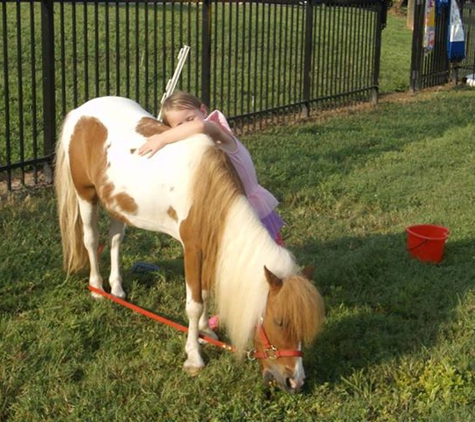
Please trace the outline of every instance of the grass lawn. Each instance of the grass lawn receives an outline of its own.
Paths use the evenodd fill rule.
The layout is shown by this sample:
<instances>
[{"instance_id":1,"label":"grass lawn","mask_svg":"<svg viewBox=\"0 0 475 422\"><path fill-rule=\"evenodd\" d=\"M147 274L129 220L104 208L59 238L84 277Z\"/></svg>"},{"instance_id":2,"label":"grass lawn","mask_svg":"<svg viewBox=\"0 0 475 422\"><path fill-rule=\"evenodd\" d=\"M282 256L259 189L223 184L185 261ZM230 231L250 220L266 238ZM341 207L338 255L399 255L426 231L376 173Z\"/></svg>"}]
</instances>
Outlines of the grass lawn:
<instances>
[{"instance_id":1,"label":"grass lawn","mask_svg":"<svg viewBox=\"0 0 475 422\"><path fill-rule=\"evenodd\" d=\"M475 91L461 88L408 95L405 102L382 102L376 107L367 106L328 115L302 125L284 127L242 139L253 155L261 182L281 200L280 210L287 223L284 232L285 243L302 265L316 265L314 281L326 299L327 326L315 345L305 350L306 386L302 394L293 396L262 386L258 364L246 361L237 362L231 354L209 346L204 349L207 367L194 379L182 371L184 335L107 301L95 301L88 294L85 273L66 279L61 267L61 249L52 188L43 188L1 198L0 208L0 420L11 421L439 421L473 421L475 404L475 223L474 124L471 112ZM129 229L122 253L123 282L130 301L180 322L185 322L182 251L178 243L163 235ZM437 223L452 230L441 265L424 264L407 256L404 227L418 223ZM129 270L138 260L158 264L159 272L136 275ZM104 253L103 275L107 277L108 263Z\"/></svg>"},{"instance_id":2,"label":"grass lawn","mask_svg":"<svg viewBox=\"0 0 475 422\"><path fill-rule=\"evenodd\" d=\"M409 89L410 73L410 68L412 45L412 30L407 28L406 17L389 12L386 28L382 32L381 55L381 65L379 81L379 93L383 95L394 92L405 92Z\"/></svg>"}]
</instances>

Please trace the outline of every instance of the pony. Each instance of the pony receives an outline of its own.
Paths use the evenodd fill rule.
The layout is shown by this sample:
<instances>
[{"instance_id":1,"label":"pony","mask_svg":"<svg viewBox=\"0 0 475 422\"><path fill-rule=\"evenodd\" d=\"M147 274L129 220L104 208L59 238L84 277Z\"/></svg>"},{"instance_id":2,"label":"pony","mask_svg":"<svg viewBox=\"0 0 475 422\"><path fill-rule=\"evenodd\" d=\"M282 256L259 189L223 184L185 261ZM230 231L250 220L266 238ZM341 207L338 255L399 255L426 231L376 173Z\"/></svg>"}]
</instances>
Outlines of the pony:
<instances>
[{"instance_id":1,"label":"pony","mask_svg":"<svg viewBox=\"0 0 475 422\"><path fill-rule=\"evenodd\" d=\"M222 324L239 356L243 356L249 344L254 340L254 349L248 352L249 358L261 360L264 381L276 383L289 394L300 391L304 383L305 375L302 360L302 346L313 342L324 321L323 298L310 280L312 274L308 271L301 273L292 254L273 240L248 201L236 172L224 152L217 148L207 135L198 135L166 146L150 158L139 156L137 150L149 136L169 129L131 99L119 97L98 97L67 113L56 148L55 169L55 186L65 272L69 274L89 267L89 285L97 289L104 290L98 257L98 210L101 205L110 216L109 240L110 244L110 268L109 283L112 295L125 299L119 265L119 252L126 225L170 235L179 241L183 246L188 332L185 346L186 358L183 368L194 375L205 366L200 350L199 332L218 338L208 325L208 298L213 297Z\"/></svg>"}]
</instances>

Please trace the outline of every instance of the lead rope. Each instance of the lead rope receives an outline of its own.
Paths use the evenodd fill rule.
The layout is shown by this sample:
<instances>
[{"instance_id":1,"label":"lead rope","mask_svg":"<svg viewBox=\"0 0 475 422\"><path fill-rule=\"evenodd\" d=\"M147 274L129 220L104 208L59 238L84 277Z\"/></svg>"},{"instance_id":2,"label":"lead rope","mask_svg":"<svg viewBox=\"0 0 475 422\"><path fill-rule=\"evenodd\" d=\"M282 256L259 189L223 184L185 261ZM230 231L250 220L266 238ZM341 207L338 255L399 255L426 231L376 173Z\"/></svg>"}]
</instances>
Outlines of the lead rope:
<instances>
[{"instance_id":1,"label":"lead rope","mask_svg":"<svg viewBox=\"0 0 475 422\"><path fill-rule=\"evenodd\" d=\"M264 348L264 351L251 350L247 352L247 356L250 361L253 361L257 359L267 359L274 360L283 357L300 357L304 354L299 350L278 350L275 346L271 345L269 341L261 321L258 328ZM159 315L146 310L138 306L126 301L95 287L88 285L89 290L133 311L159 322L188 334L188 328L184 326ZM200 333L199 338L208 343L216 346L222 349L235 353L236 349L232 346L208 336Z\"/></svg>"},{"instance_id":2,"label":"lead rope","mask_svg":"<svg viewBox=\"0 0 475 422\"><path fill-rule=\"evenodd\" d=\"M159 315L155 314L140 307L117 297L102 290L89 285L89 290L94 293L98 294L112 301L133 311L164 324L169 326L179 331L186 333L188 332L188 328L182 325L172 321ZM200 333L199 338L206 342L214 345L228 351L236 352L235 348L225 343Z\"/></svg>"}]
</instances>

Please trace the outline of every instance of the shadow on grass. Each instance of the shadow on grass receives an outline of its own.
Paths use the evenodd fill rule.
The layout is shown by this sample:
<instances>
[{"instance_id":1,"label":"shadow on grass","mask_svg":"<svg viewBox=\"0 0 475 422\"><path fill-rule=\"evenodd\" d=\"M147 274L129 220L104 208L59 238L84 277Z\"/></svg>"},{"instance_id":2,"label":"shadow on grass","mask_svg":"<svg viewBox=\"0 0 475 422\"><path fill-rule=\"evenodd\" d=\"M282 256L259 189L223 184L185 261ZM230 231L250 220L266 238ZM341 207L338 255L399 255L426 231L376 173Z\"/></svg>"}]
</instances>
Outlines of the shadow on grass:
<instances>
[{"instance_id":1,"label":"shadow on grass","mask_svg":"<svg viewBox=\"0 0 475 422\"><path fill-rule=\"evenodd\" d=\"M296 255L316 265L315 282L326 301L327 325L315 344L306 354L305 363L309 386L324 383L335 383L355 372L435 345L444 327L453 318L455 309L466 292L475 286L475 271L473 263L473 253L475 241L457 242L447 242L444 259L439 265L426 263L410 258L405 248L406 235L379 235L362 238L345 238L325 244L316 242L307 244L300 250L293 250Z\"/></svg>"}]
</instances>

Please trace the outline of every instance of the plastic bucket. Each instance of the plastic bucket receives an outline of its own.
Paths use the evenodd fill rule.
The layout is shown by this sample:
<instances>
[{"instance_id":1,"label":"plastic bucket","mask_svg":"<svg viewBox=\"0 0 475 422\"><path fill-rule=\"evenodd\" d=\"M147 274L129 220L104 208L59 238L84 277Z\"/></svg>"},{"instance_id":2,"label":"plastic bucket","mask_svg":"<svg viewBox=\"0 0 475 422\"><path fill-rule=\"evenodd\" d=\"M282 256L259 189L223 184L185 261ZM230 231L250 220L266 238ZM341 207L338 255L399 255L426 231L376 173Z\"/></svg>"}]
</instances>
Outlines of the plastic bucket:
<instances>
[{"instance_id":1,"label":"plastic bucket","mask_svg":"<svg viewBox=\"0 0 475 422\"><path fill-rule=\"evenodd\" d=\"M441 262L443 257L445 244L450 232L446 227L428 224L422 225L415 225L406 228L407 236L407 250L411 256L425 262L430 262L437 263Z\"/></svg>"}]
</instances>

